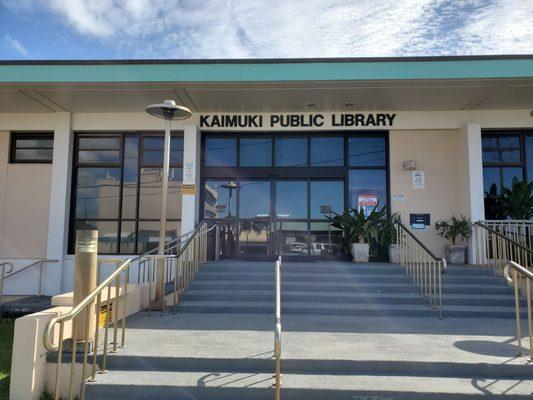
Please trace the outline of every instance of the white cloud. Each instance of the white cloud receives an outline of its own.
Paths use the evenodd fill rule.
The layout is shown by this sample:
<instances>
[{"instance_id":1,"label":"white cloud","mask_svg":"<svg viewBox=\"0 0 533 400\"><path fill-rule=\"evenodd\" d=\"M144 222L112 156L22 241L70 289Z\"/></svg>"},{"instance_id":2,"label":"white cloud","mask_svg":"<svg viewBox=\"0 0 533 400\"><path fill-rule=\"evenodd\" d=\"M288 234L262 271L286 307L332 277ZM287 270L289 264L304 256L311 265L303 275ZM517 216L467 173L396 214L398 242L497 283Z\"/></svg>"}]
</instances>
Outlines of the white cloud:
<instances>
[{"instance_id":1,"label":"white cloud","mask_svg":"<svg viewBox=\"0 0 533 400\"><path fill-rule=\"evenodd\" d=\"M79 33L102 41L105 45L116 49L116 57L133 58L240 58L379 56L517 53L533 53L533 0L255 0L91 0L36 0L60 17L64 23Z\"/></svg>"},{"instance_id":2,"label":"white cloud","mask_svg":"<svg viewBox=\"0 0 533 400\"><path fill-rule=\"evenodd\" d=\"M8 44L10 46L16 51L20 54L26 57L29 57L30 55L28 51L21 42L7 34L3 37Z\"/></svg>"}]
</instances>

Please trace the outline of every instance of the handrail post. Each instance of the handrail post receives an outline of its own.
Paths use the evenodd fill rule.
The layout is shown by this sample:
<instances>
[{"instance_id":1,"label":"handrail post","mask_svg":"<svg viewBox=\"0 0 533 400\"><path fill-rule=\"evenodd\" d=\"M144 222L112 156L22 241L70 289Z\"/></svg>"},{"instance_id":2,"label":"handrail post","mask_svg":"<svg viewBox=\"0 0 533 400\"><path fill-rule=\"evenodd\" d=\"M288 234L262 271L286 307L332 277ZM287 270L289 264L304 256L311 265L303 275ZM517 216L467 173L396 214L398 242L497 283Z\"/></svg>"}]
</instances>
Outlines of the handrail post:
<instances>
[{"instance_id":1,"label":"handrail post","mask_svg":"<svg viewBox=\"0 0 533 400\"><path fill-rule=\"evenodd\" d=\"M281 255L275 262L275 326L274 345L275 367L275 400L280 400L281 392Z\"/></svg>"},{"instance_id":2,"label":"handrail post","mask_svg":"<svg viewBox=\"0 0 533 400\"><path fill-rule=\"evenodd\" d=\"M215 260L219 260L220 256L220 245L221 240L220 236L221 232L219 224L218 223L215 227Z\"/></svg>"}]
</instances>

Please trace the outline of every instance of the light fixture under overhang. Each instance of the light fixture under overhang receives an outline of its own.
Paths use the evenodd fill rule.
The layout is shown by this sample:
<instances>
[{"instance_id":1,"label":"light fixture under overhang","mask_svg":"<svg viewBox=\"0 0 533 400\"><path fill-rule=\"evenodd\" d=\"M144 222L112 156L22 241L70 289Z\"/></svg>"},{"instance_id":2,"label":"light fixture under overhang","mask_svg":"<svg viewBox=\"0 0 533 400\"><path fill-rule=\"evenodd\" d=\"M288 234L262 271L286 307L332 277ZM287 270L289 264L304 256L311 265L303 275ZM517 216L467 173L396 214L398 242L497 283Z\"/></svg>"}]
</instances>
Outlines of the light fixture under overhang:
<instances>
[{"instance_id":1,"label":"light fixture under overhang","mask_svg":"<svg viewBox=\"0 0 533 400\"><path fill-rule=\"evenodd\" d=\"M353 107L356 105L352 102L346 102L345 104L344 102L344 107Z\"/></svg>"},{"instance_id":2,"label":"light fixture under overhang","mask_svg":"<svg viewBox=\"0 0 533 400\"><path fill-rule=\"evenodd\" d=\"M304 105L308 108L316 108L318 105L316 103L310 102L308 103L307 103Z\"/></svg>"}]
</instances>

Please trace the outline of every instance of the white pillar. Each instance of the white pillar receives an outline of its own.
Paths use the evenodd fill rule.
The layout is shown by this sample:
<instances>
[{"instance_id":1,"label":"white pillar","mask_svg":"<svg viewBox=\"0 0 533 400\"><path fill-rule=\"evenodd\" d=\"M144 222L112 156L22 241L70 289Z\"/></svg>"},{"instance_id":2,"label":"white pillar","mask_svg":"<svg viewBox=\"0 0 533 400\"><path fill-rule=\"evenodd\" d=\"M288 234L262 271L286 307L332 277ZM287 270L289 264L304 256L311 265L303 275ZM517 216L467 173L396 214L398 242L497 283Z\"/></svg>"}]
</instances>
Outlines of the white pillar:
<instances>
[{"instance_id":1,"label":"white pillar","mask_svg":"<svg viewBox=\"0 0 533 400\"><path fill-rule=\"evenodd\" d=\"M481 135L481 127L479 123L467 123L460 128L458 142L459 180L459 194L461 209L464 215L471 218L473 222L484 219L484 199L483 176L482 150ZM476 263L473 239L471 238L469 249L469 263Z\"/></svg>"},{"instance_id":2,"label":"white pillar","mask_svg":"<svg viewBox=\"0 0 533 400\"><path fill-rule=\"evenodd\" d=\"M185 125L184 130L184 145L183 168L182 206L181 227L181 232L185 233L194 229L200 218L199 214L200 178L200 160L201 134L196 125Z\"/></svg>"},{"instance_id":3,"label":"white pillar","mask_svg":"<svg viewBox=\"0 0 533 400\"><path fill-rule=\"evenodd\" d=\"M63 258L67 251L68 236L71 180L71 159L72 149L71 116L69 112L56 112L54 116L54 142L52 172L50 201L47 248L47 259L60 259L59 263L48 264L43 275L43 292L48 295L60 293L63 289L64 267Z\"/></svg>"}]
</instances>

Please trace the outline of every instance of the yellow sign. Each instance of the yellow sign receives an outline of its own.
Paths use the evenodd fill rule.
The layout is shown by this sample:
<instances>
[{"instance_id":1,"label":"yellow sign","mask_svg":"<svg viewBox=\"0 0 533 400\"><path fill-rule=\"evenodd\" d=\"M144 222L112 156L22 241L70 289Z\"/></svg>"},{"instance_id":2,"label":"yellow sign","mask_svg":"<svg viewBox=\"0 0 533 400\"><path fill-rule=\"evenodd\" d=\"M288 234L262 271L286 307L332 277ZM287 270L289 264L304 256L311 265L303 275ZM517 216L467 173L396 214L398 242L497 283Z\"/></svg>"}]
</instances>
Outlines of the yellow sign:
<instances>
[{"instance_id":1,"label":"yellow sign","mask_svg":"<svg viewBox=\"0 0 533 400\"><path fill-rule=\"evenodd\" d=\"M182 194L187 195L195 195L196 193L196 185L192 184L183 184L182 187Z\"/></svg>"},{"instance_id":2,"label":"yellow sign","mask_svg":"<svg viewBox=\"0 0 533 400\"><path fill-rule=\"evenodd\" d=\"M113 315L112 311L113 307L112 303L104 305L103 305L100 310L99 321L99 327L101 328L105 326L106 319L106 315L108 311L108 307L109 308L109 312L108 323L112 322Z\"/></svg>"}]
</instances>

